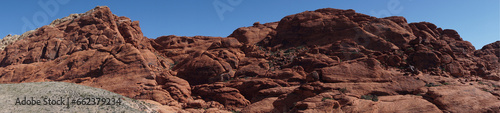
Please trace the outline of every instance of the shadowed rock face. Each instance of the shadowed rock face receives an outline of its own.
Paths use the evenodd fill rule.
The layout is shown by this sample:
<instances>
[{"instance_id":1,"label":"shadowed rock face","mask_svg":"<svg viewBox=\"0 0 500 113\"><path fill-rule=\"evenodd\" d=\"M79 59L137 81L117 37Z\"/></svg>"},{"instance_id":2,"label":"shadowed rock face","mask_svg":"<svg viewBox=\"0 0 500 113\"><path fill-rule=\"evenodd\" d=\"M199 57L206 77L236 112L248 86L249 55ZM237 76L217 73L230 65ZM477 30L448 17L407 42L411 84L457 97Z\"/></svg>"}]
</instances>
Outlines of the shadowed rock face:
<instances>
[{"instance_id":1,"label":"shadowed rock face","mask_svg":"<svg viewBox=\"0 0 500 113\"><path fill-rule=\"evenodd\" d=\"M160 106L159 111L198 112L227 112L231 111L254 112L453 112L467 110L486 112L498 112L500 77L500 41L487 45L478 51L470 43L463 40L457 32L453 30L440 28L429 22L409 23L402 17L377 18L347 10L327 8L287 16L278 22L261 24L256 22L253 26L239 28L227 37L216 37L198 36L190 37L170 35L151 39L143 36L138 21L132 21L128 18L113 15L108 7L97 7L85 13L72 15L55 21L34 31L22 39L3 44L5 48L0 54L0 83L12 83L54 81L70 82L105 89L131 98L144 100ZM473 94L478 94L488 105L482 105Z\"/></svg>"}]
</instances>

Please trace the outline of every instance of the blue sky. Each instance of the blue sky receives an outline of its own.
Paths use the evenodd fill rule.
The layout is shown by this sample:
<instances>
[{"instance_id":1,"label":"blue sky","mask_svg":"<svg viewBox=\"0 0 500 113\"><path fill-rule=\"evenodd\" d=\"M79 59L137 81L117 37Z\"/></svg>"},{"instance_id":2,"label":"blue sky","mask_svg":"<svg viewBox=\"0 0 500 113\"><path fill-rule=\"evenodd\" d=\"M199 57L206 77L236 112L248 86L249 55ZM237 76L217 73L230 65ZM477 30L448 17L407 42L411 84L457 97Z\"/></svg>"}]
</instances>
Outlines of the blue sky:
<instances>
[{"instance_id":1,"label":"blue sky","mask_svg":"<svg viewBox=\"0 0 500 113\"><path fill-rule=\"evenodd\" d=\"M0 18L0 38L9 34L21 34L27 29L49 24L54 19L61 18L73 13L83 13L97 6L109 6L114 14L131 18L133 20L139 20L144 35L150 38L154 38L165 35L192 36L198 35L207 36L219 36L224 37L230 35L233 31L239 27L251 26L255 22L265 23L278 21L285 16L302 12L307 10L311 11L321 8L355 9L358 12L378 17L395 16L403 16L410 22L418 22L425 21L433 23L444 29L453 29L457 30L463 39L469 41L478 49L487 44L500 40L500 20L499 16L500 6L499 0L484 0L478 1L458 0L440 0L436 1L426 0L351 0L269 0L163 0L140 1L122 0L32 0L28 2L15 0L17 1L2 1L4 5L0 9L3 18ZM215 6L221 9L226 11L217 11ZM49 6L47 11L45 6ZM59 10L51 11L55 9Z\"/></svg>"}]
</instances>

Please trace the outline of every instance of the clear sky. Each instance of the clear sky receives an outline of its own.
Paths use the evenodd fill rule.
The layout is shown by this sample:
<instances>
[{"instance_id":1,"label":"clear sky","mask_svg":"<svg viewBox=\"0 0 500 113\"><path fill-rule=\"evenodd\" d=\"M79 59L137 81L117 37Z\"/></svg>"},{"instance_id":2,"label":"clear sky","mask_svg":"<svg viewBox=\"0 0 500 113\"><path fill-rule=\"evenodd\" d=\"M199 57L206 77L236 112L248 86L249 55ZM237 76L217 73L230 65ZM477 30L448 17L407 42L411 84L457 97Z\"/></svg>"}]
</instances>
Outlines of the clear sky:
<instances>
[{"instance_id":1,"label":"clear sky","mask_svg":"<svg viewBox=\"0 0 500 113\"><path fill-rule=\"evenodd\" d=\"M397 16L403 16L410 22L418 22L425 21L433 23L444 29L453 29L457 30L463 39L469 41L478 49L487 44L500 40L500 20L499 16L500 6L499 0L482 0L478 1L462 0L156 0L146 1L118 0L32 0L28 1L14 0L9 1L2 1L3 5L0 9L3 18L0 18L0 38L9 34L21 34L27 29L49 24L54 19L61 18L73 13L83 13L97 6L109 6L114 14L121 16L125 16L139 21L144 35L150 38L154 38L165 35L192 36L198 35L209 36L217 36L226 37L239 27L251 26L255 22L265 23L278 21L285 16L302 12L308 10L310 11L322 8L354 9L358 12L378 17Z\"/></svg>"}]
</instances>

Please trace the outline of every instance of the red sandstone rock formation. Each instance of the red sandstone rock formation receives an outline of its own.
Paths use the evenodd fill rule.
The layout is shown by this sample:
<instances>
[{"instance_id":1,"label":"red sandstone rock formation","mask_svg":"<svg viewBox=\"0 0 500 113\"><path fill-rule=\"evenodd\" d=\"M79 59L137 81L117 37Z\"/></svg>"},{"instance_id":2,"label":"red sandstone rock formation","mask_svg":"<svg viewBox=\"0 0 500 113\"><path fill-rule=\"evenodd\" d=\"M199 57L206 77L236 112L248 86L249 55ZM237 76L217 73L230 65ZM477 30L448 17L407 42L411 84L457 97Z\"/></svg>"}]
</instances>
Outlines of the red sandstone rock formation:
<instances>
[{"instance_id":1,"label":"red sandstone rock formation","mask_svg":"<svg viewBox=\"0 0 500 113\"><path fill-rule=\"evenodd\" d=\"M226 38L201 36L189 37L169 35L151 39L143 36L138 21L132 21L128 18L113 15L108 7L97 7L86 13L73 15L69 17L54 21L51 25L44 26L28 34L22 39L8 44L0 54L0 83L11 83L53 81L70 82L105 89L131 98L140 99L159 106L158 112L222 112L237 111L254 113L277 112L500 112L500 41L485 46L479 50L475 50L471 43L463 40L457 32L453 30L440 28L429 22L409 23L402 17L377 18L357 13L353 10L345 10L326 8L287 16L278 22L261 24L256 22L253 26L239 28Z\"/></svg>"}]
</instances>

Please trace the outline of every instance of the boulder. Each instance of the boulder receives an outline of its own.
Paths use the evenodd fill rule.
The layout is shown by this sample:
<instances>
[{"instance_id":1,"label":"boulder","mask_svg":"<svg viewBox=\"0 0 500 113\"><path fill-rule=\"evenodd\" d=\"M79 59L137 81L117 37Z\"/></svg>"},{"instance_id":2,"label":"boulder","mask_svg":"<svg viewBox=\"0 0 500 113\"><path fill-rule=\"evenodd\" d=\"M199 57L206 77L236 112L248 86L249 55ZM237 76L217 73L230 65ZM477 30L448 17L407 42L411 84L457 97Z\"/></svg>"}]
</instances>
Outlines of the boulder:
<instances>
[{"instance_id":1,"label":"boulder","mask_svg":"<svg viewBox=\"0 0 500 113\"><path fill-rule=\"evenodd\" d=\"M345 112L416 112L437 113L442 113L442 112L437 106L430 102L424 99L420 96L406 95L397 95L393 96L380 96L378 97L378 101L375 102L371 100L359 99L352 101L351 105L341 108Z\"/></svg>"},{"instance_id":2,"label":"boulder","mask_svg":"<svg viewBox=\"0 0 500 113\"><path fill-rule=\"evenodd\" d=\"M499 98L486 91L477 88L472 86L443 86L439 87L432 87L428 88L428 92L426 93L431 99L430 101L440 108L446 112L496 112L500 111L500 102Z\"/></svg>"},{"instance_id":3,"label":"boulder","mask_svg":"<svg viewBox=\"0 0 500 113\"><path fill-rule=\"evenodd\" d=\"M248 27L242 27L237 29L230 35L227 37L233 37L237 39L238 41L248 45L253 45L265 39L266 38L271 39L269 38L275 37L276 33L276 27L278 26L278 22L275 22L271 23L262 24L258 23L255 23L254 26Z\"/></svg>"},{"instance_id":4,"label":"boulder","mask_svg":"<svg viewBox=\"0 0 500 113\"><path fill-rule=\"evenodd\" d=\"M240 92L239 90L235 88L227 87L225 85L221 84L205 84L201 85L198 85L194 86L193 91L192 89L193 95L198 95L202 97L206 100L214 100L221 103L223 105L228 109L236 110L240 110L244 107L249 105L250 103Z\"/></svg>"}]
</instances>

